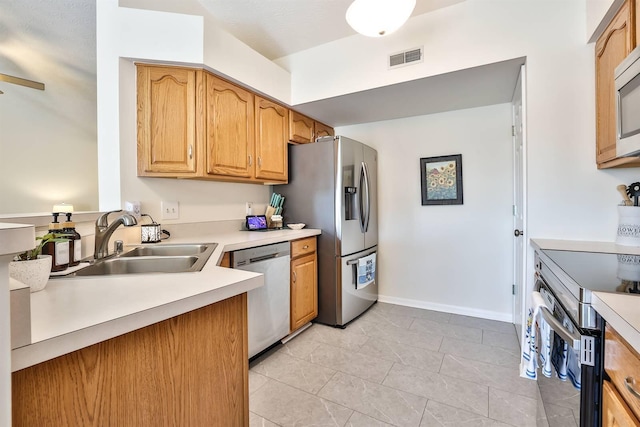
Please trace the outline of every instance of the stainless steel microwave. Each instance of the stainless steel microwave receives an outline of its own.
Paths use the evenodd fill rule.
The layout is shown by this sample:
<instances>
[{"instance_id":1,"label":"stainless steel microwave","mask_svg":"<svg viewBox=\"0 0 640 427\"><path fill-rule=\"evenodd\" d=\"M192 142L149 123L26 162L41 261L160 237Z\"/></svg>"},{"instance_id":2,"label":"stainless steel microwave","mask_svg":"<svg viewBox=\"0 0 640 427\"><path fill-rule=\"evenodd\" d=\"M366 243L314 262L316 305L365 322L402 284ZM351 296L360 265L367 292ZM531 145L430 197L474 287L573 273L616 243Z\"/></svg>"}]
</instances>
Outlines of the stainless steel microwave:
<instances>
[{"instance_id":1,"label":"stainless steel microwave","mask_svg":"<svg viewBox=\"0 0 640 427\"><path fill-rule=\"evenodd\" d=\"M616 155L619 157L640 156L640 47L636 47L615 70L615 89L617 134L616 143Z\"/></svg>"}]
</instances>

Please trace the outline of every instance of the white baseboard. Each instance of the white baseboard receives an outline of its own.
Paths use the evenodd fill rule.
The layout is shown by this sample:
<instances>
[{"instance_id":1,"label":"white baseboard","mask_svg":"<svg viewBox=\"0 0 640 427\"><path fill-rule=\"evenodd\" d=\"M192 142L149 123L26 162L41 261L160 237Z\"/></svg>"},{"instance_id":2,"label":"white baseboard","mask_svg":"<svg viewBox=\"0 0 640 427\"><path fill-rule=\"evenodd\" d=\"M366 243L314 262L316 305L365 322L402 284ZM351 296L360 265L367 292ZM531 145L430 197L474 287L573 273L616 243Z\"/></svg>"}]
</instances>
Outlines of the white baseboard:
<instances>
[{"instance_id":1,"label":"white baseboard","mask_svg":"<svg viewBox=\"0 0 640 427\"><path fill-rule=\"evenodd\" d=\"M443 312L468 316L513 323L513 313L508 313L498 312L467 307L435 303L418 300L408 299L382 295L378 295L378 301L385 303L388 303L417 308L426 309Z\"/></svg>"}]
</instances>

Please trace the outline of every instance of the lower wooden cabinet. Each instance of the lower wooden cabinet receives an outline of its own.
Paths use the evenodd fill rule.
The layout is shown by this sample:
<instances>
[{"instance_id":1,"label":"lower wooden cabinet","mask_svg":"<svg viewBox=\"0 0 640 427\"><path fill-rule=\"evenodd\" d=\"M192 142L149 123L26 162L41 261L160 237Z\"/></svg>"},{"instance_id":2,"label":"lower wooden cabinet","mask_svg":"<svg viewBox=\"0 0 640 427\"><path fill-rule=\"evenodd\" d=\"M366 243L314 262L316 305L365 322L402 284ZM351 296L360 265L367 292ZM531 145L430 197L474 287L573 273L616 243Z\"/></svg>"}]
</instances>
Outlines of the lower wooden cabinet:
<instances>
[{"instance_id":1,"label":"lower wooden cabinet","mask_svg":"<svg viewBox=\"0 0 640 427\"><path fill-rule=\"evenodd\" d=\"M605 329L605 346L604 367L610 381L604 381L603 388L603 427L614 426L635 426L640 427L640 388L640 356L614 329L607 325Z\"/></svg>"},{"instance_id":2,"label":"lower wooden cabinet","mask_svg":"<svg viewBox=\"0 0 640 427\"><path fill-rule=\"evenodd\" d=\"M14 427L29 426L248 426L248 361L246 293L245 293L59 357L13 373L12 378L12 414Z\"/></svg>"},{"instance_id":3,"label":"lower wooden cabinet","mask_svg":"<svg viewBox=\"0 0 640 427\"><path fill-rule=\"evenodd\" d=\"M604 381L603 386L602 400L603 418L602 423L603 427L638 427L640 424L622 398L618 393L613 385L608 381Z\"/></svg>"},{"instance_id":4,"label":"lower wooden cabinet","mask_svg":"<svg viewBox=\"0 0 640 427\"><path fill-rule=\"evenodd\" d=\"M231 268L232 264L231 259L231 252L225 252L222 257L219 264L220 267Z\"/></svg>"},{"instance_id":5,"label":"lower wooden cabinet","mask_svg":"<svg viewBox=\"0 0 640 427\"><path fill-rule=\"evenodd\" d=\"M290 320L290 328L291 332L295 331L317 317L318 311L317 263L316 244L316 237L312 237L291 242L291 276L290 293L291 297Z\"/></svg>"}]
</instances>

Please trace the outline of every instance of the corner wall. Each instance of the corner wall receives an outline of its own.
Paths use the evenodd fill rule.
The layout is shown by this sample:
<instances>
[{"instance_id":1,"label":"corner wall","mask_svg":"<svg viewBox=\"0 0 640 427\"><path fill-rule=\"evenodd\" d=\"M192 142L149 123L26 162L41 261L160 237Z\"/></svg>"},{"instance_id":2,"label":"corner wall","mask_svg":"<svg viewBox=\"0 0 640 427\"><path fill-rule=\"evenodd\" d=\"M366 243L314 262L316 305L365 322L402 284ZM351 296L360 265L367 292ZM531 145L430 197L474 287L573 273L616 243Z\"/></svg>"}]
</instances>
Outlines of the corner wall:
<instances>
[{"instance_id":1,"label":"corner wall","mask_svg":"<svg viewBox=\"0 0 640 427\"><path fill-rule=\"evenodd\" d=\"M493 106L337 128L337 133L360 141L378 150L379 243L379 291L381 300L390 302L507 321L511 320L512 247L511 232L512 179L511 118L510 103ZM440 206L421 206L420 158L462 153L464 205Z\"/></svg>"}]
</instances>

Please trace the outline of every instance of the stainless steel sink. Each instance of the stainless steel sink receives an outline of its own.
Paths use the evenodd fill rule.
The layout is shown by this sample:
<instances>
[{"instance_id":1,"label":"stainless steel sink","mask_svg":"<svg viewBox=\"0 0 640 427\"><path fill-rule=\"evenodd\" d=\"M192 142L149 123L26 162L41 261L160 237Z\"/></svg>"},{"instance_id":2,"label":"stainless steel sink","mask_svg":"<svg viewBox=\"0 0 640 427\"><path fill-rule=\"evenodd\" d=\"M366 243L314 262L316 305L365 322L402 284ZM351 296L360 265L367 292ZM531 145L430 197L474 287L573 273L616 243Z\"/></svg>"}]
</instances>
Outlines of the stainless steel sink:
<instances>
[{"instance_id":1,"label":"stainless steel sink","mask_svg":"<svg viewBox=\"0 0 640 427\"><path fill-rule=\"evenodd\" d=\"M121 255L121 257L132 257L155 256L180 256L197 255L203 253L208 249L208 245L200 244L177 244L175 245L151 246L145 246L137 247L134 249Z\"/></svg>"},{"instance_id":2,"label":"stainless steel sink","mask_svg":"<svg viewBox=\"0 0 640 427\"><path fill-rule=\"evenodd\" d=\"M180 257L156 257L134 258L114 258L106 260L80 270L75 273L76 276L110 275L117 274L165 273L194 271L191 269L199 259L195 256L182 256Z\"/></svg>"},{"instance_id":3,"label":"stainless steel sink","mask_svg":"<svg viewBox=\"0 0 640 427\"><path fill-rule=\"evenodd\" d=\"M192 272L201 270L217 246L216 242L205 244L184 244L149 246L140 246L122 254L99 260L87 267L65 276L57 277L90 276L128 274L169 273Z\"/></svg>"}]
</instances>

